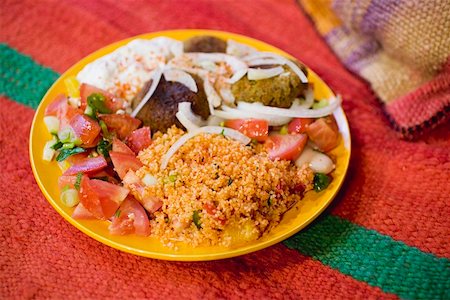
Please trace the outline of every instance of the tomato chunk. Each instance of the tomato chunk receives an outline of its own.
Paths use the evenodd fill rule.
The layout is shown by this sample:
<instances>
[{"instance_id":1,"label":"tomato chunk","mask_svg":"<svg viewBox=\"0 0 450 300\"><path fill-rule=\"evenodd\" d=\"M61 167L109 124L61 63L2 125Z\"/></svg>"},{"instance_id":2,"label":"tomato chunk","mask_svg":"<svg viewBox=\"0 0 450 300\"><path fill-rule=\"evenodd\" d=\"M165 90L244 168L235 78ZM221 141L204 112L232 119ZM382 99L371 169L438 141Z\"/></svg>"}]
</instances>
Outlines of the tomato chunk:
<instances>
[{"instance_id":1,"label":"tomato chunk","mask_svg":"<svg viewBox=\"0 0 450 300\"><path fill-rule=\"evenodd\" d=\"M303 149L307 141L307 136L304 134L297 134L281 135L277 134L269 136L267 142L266 140L265 146L269 154L269 158L273 160L277 159L290 160L294 160L299 156Z\"/></svg>"},{"instance_id":2,"label":"tomato chunk","mask_svg":"<svg viewBox=\"0 0 450 300\"><path fill-rule=\"evenodd\" d=\"M79 109L71 106L68 102L66 97L63 98L65 99L61 99L56 109L56 115L60 123L59 129L66 127L74 116L78 114L82 114L82 111Z\"/></svg>"},{"instance_id":3,"label":"tomato chunk","mask_svg":"<svg viewBox=\"0 0 450 300\"><path fill-rule=\"evenodd\" d=\"M140 151L146 148L151 145L152 142L151 137L151 131L149 127L143 127L141 128L133 131L127 138L127 142L132 151L137 154Z\"/></svg>"},{"instance_id":4,"label":"tomato chunk","mask_svg":"<svg viewBox=\"0 0 450 300\"><path fill-rule=\"evenodd\" d=\"M150 225L148 217L143 207L135 199L131 197L127 197L120 206L116 214L113 216L111 225L109 227L109 232L114 235L123 235L135 233L135 234L143 236L148 236L150 233Z\"/></svg>"},{"instance_id":5,"label":"tomato chunk","mask_svg":"<svg viewBox=\"0 0 450 300\"><path fill-rule=\"evenodd\" d=\"M91 182L88 177L84 175L81 180L79 194L80 202L83 206L87 210L96 218L105 220L106 219L104 215L101 203L97 193L94 190L91 185Z\"/></svg>"},{"instance_id":6,"label":"tomato chunk","mask_svg":"<svg viewBox=\"0 0 450 300\"><path fill-rule=\"evenodd\" d=\"M76 180L76 176L71 176L73 175L63 176L65 175L58 177L58 186L60 190L64 189L65 187L74 188L74 187Z\"/></svg>"},{"instance_id":7,"label":"tomato chunk","mask_svg":"<svg viewBox=\"0 0 450 300\"><path fill-rule=\"evenodd\" d=\"M98 171L106 167L107 163L104 157L102 156L97 156L99 157L87 158L81 159L79 162L73 165L68 169L65 171L63 175L75 175L79 173L79 172L84 173L93 173Z\"/></svg>"},{"instance_id":8,"label":"tomato chunk","mask_svg":"<svg viewBox=\"0 0 450 300\"><path fill-rule=\"evenodd\" d=\"M67 98L64 94L60 94L46 107L45 112L45 116L57 116L58 111L62 105L67 104Z\"/></svg>"},{"instance_id":9,"label":"tomato chunk","mask_svg":"<svg viewBox=\"0 0 450 300\"><path fill-rule=\"evenodd\" d=\"M123 107L124 100L120 98L116 97L112 94L105 91L101 89L85 83L82 83L80 87L81 107L79 107L83 110L86 108L87 104L87 99L90 95L95 93L102 94L105 98L105 104L113 113L120 109L124 108Z\"/></svg>"},{"instance_id":10,"label":"tomato chunk","mask_svg":"<svg viewBox=\"0 0 450 300\"><path fill-rule=\"evenodd\" d=\"M99 116L99 118L104 121L109 131L116 133L118 138L123 140L141 125L141 121L128 115L108 114L104 114Z\"/></svg>"},{"instance_id":11,"label":"tomato chunk","mask_svg":"<svg viewBox=\"0 0 450 300\"><path fill-rule=\"evenodd\" d=\"M112 144L112 151L115 152L123 153L133 155L135 155L135 153L124 143L118 139L116 138L114 138Z\"/></svg>"},{"instance_id":12,"label":"tomato chunk","mask_svg":"<svg viewBox=\"0 0 450 300\"><path fill-rule=\"evenodd\" d=\"M339 132L338 127L335 120L333 116L329 116L324 118L320 118L316 120L308 126L307 131L308 137L318 146L320 150L326 152L331 150L337 146L339 141Z\"/></svg>"},{"instance_id":13,"label":"tomato chunk","mask_svg":"<svg viewBox=\"0 0 450 300\"><path fill-rule=\"evenodd\" d=\"M104 217L107 219L111 218L118 208L123 200L128 196L129 190L123 187L105 181L94 179L90 179L90 185L91 187L97 195L100 201Z\"/></svg>"},{"instance_id":14,"label":"tomato chunk","mask_svg":"<svg viewBox=\"0 0 450 300\"><path fill-rule=\"evenodd\" d=\"M268 130L269 128L268 121L264 120L254 119L234 119L232 120L228 120L225 122L225 126L239 131L250 138L254 139L258 141L265 141L268 136Z\"/></svg>"},{"instance_id":15,"label":"tomato chunk","mask_svg":"<svg viewBox=\"0 0 450 300\"><path fill-rule=\"evenodd\" d=\"M122 180L129 170L136 171L144 165L133 155L117 152L112 151L109 153L115 170Z\"/></svg>"},{"instance_id":16,"label":"tomato chunk","mask_svg":"<svg viewBox=\"0 0 450 300\"><path fill-rule=\"evenodd\" d=\"M72 214L72 217L75 219L95 219L94 215L87 210L83 205L82 203L79 203L75 208Z\"/></svg>"},{"instance_id":17,"label":"tomato chunk","mask_svg":"<svg viewBox=\"0 0 450 300\"><path fill-rule=\"evenodd\" d=\"M314 120L315 119L307 118L294 118L288 125L288 132L291 133L305 133L307 128Z\"/></svg>"},{"instance_id":18,"label":"tomato chunk","mask_svg":"<svg viewBox=\"0 0 450 300\"><path fill-rule=\"evenodd\" d=\"M155 196L151 195L145 195L145 187L143 183L133 170L129 170L123 178L123 182L124 186L130 188L135 194L136 200L139 201L148 212L152 213L156 211L161 208L163 204L162 200Z\"/></svg>"},{"instance_id":19,"label":"tomato chunk","mask_svg":"<svg viewBox=\"0 0 450 300\"><path fill-rule=\"evenodd\" d=\"M77 114L71 119L69 124L74 131L76 136L81 140L83 147L91 147L96 146L96 140L100 134L101 128L97 122L89 117L85 115Z\"/></svg>"}]
</instances>

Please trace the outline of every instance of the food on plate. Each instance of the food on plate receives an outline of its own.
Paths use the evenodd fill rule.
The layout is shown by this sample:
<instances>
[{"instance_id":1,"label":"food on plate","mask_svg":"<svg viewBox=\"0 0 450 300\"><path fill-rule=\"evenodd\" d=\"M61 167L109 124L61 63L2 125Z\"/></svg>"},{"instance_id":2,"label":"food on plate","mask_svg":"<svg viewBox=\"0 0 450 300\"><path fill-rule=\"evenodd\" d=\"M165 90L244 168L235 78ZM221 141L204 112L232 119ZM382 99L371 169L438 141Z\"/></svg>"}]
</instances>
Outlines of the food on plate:
<instances>
[{"instance_id":1,"label":"food on plate","mask_svg":"<svg viewBox=\"0 0 450 300\"><path fill-rule=\"evenodd\" d=\"M330 152L340 144L340 133L332 112L340 105L340 98L318 99L314 98L314 86L308 82L307 69L301 64L274 53L260 51L232 40L225 41L215 37L199 36L184 42L164 37L147 40L137 39L88 64L74 77L65 78L66 94L57 96L46 108L44 122L52 136L43 149L43 160L57 162L63 172L58 182L61 203L73 209L72 217L81 220L106 220L110 222L109 230L112 235L133 234L158 238L164 245L175 247L180 242L194 246L205 245L233 246L258 239L277 226L285 213L311 191L322 192L332 181L336 159Z\"/></svg>"}]
</instances>

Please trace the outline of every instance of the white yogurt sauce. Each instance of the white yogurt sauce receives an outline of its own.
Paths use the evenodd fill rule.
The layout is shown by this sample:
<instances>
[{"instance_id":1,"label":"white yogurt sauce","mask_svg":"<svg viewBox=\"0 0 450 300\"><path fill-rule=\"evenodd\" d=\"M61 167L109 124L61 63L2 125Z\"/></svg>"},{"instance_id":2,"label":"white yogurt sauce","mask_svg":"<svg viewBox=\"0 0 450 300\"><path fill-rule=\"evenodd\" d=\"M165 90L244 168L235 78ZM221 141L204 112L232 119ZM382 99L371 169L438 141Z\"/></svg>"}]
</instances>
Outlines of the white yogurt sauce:
<instances>
[{"instance_id":1,"label":"white yogurt sauce","mask_svg":"<svg viewBox=\"0 0 450 300\"><path fill-rule=\"evenodd\" d=\"M179 55L183 53L183 43L176 40L164 37L159 37L150 40L138 39L132 41L126 45L117 49L111 53L100 58L86 65L77 75L77 80L82 83L86 83L105 90L130 102L150 78L152 70L159 66L161 67L171 58Z\"/></svg>"}]
</instances>

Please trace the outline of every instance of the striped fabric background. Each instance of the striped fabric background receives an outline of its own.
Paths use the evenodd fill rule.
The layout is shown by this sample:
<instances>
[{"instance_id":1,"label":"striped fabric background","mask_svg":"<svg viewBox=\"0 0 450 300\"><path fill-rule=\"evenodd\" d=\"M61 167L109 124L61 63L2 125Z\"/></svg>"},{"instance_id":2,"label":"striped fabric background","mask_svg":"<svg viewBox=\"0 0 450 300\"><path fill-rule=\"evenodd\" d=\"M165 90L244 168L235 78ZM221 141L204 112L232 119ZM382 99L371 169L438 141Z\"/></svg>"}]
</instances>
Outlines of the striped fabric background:
<instances>
[{"instance_id":1,"label":"striped fabric background","mask_svg":"<svg viewBox=\"0 0 450 300\"><path fill-rule=\"evenodd\" d=\"M260 0L256 1L84 1L3 1L0 10L0 133L0 298L190 298L311 299L334 298L387 298L450 299L450 132L444 128L415 143L398 140L383 116L375 98L365 83L347 71L327 47L308 20L293 1ZM344 98L343 106L349 119L354 145L351 165L346 183L331 208L307 229L281 244L246 256L214 262L194 263L165 262L135 256L112 249L89 238L67 223L54 211L41 194L34 180L28 160L28 136L33 113L43 95L59 74L87 54L114 41L140 33L174 28L205 28L225 30L243 34L268 42L289 52L307 64Z\"/></svg>"}]
</instances>

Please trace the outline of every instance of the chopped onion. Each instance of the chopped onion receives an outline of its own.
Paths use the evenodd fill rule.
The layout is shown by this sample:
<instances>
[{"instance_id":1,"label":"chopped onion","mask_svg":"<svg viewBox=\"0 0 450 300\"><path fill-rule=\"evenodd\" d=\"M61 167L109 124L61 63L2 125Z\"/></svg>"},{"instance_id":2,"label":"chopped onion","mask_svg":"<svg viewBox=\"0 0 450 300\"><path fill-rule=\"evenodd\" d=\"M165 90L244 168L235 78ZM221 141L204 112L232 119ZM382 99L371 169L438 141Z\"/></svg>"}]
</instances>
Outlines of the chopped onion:
<instances>
[{"instance_id":1,"label":"chopped onion","mask_svg":"<svg viewBox=\"0 0 450 300\"><path fill-rule=\"evenodd\" d=\"M292 118L288 117L282 117L252 112L240 110L239 108L232 108L228 106L222 105L222 110L215 110L214 115L227 120L234 119L260 119L268 121L269 126L281 126L290 122Z\"/></svg>"},{"instance_id":2,"label":"chopped onion","mask_svg":"<svg viewBox=\"0 0 450 300\"><path fill-rule=\"evenodd\" d=\"M295 108L295 109L299 108L310 109L314 102L314 93L312 89L307 89L305 92L305 100L301 103L297 102L299 101L294 101L294 102L291 108Z\"/></svg>"},{"instance_id":3,"label":"chopped onion","mask_svg":"<svg viewBox=\"0 0 450 300\"><path fill-rule=\"evenodd\" d=\"M281 67L277 67L273 68L266 69L258 68L249 68L247 74L248 79L251 80L260 80L269 78L274 77L282 73L283 73L284 69Z\"/></svg>"},{"instance_id":4,"label":"chopped onion","mask_svg":"<svg viewBox=\"0 0 450 300\"><path fill-rule=\"evenodd\" d=\"M147 173L142 179L142 182L147 186L153 186L157 184L157 179L153 176Z\"/></svg>"},{"instance_id":5,"label":"chopped onion","mask_svg":"<svg viewBox=\"0 0 450 300\"><path fill-rule=\"evenodd\" d=\"M318 109L292 108L292 107L288 109L268 106L264 106L264 105L260 103L256 103L238 102L238 109L249 112L263 113L264 114L279 116L295 118L316 118L323 117L329 115L340 105L341 101L340 95L330 100L329 105L323 108Z\"/></svg>"},{"instance_id":6,"label":"chopped onion","mask_svg":"<svg viewBox=\"0 0 450 300\"><path fill-rule=\"evenodd\" d=\"M249 46L235 41L231 39L227 39L227 45L226 52L227 54L236 56L241 57L257 51L255 48Z\"/></svg>"},{"instance_id":7,"label":"chopped onion","mask_svg":"<svg viewBox=\"0 0 450 300\"><path fill-rule=\"evenodd\" d=\"M199 128L199 127L188 119L183 113L179 111L175 115L176 117L183 126L190 132L195 130Z\"/></svg>"},{"instance_id":8,"label":"chopped onion","mask_svg":"<svg viewBox=\"0 0 450 300\"><path fill-rule=\"evenodd\" d=\"M222 134L238 141L245 145L247 145L252 140L246 136L238 131L228 128L217 126L204 126L206 127L201 127L196 130L189 132L184 135L171 146L166 154L162 157L161 170L165 170L171 157L189 140L197 135L204 133L217 134Z\"/></svg>"},{"instance_id":9,"label":"chopped onion","mask_svg":"<svg viewBox=\"0 0 450 300\"><path fill-rule=\"evenodd\" d=\"M50 133L54 133L54 134L58 133L60 123L58 118L54 116L45 116L43 119L46 126L49 132Z\"/></svg>"},{"instance_id":10,"label":"chopped onion","mask_svg":"<svg viewBox=\"0 0 450 300\"><path fill-rule=\"evenodd\" d=\"M56 151L51 147L56 144L56 140L54 138L53 140L46 142L46 144L44 146L42 159L45 161L52 161Z\"/></svg>"},{"instance_id":11,"label":"chopped onion","mask_svg":"<svg viewBox=\"0 0 450 300\"><path fill-rule=\"evenodd\" d=\"M185 72L181 70L173 69L165 69L163 73L164 77L167 81L178 82L184 85L189 88L192 92L197 93L198 89L195 81L192 77L192 76Z\"/></svg>"},{"instance_id":12,"label":"chopped onion","mask_svg":"<svg viewBox=\"0 0 450 300\"><path fill-rule=\"evenodd\" d=\"M300 168L304 165L306 165L311 168L312 171L316 173L322 173L327 174L331 172L335 167L333 162L327 155L317 151L314 151L308 144L303 150L299 157L295 160L295 165Z\"/></svg>"},{"instance_id":13,"label":"chopped onion","mask_svg":"<svg viewBox=\"0 0 450 300\"><path fill-rule=\"evenodd\" d=\"M214 109L214 107L217 107L221 105L222 100L211 83L208 78L204 78L204 90L208 101L211 114L213 113Z\"/></svg>"},{"instance_id":14,"label":"chopped onion","mask_svg":"<svg viewBox=\"0 0 450 300\"><path fill-rule=\"evenodd\" d=\"M148 101L151 97L155 91L158 85L162 75L162 70L158 67L151 73L153 73L151 77L152 82L150 87L146 94L143 98L139 104L133 111L131 114L132 117L135 117Z\"/></svg>"}]
</instances>

